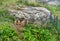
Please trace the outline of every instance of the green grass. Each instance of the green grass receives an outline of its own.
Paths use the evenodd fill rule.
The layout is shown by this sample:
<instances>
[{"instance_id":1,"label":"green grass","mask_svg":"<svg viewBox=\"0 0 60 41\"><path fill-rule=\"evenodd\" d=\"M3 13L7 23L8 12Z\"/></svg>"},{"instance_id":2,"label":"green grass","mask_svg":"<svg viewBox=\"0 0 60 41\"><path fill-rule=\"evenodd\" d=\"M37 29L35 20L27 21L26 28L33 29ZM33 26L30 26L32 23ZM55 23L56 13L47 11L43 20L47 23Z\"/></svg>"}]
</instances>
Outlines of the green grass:
<instances>
[{"instance_id":1,"label":"green grass","mask_svg":"<svg viewBox=\"0 0 60 41\"><path fill-rule=\"evenodd\" d=\"M9 22L13 22L14 18L13 16L10 16L9 12L6 8L4 9L5 8L0 8L0 22L4 22L5 21Z\"/></svg>"},{"instance_id":2,"label":"green grass","mask_svg":"<svg viewBox=\"0 0 60 41\"><path fill-rule=\"evenodd\" d=\"M39 27L39 26L36 26L34 24L29 24L25 26L25 29L23 30L23 35L22 35L23 36L22 39L24 41L25 40L25 41L60 41L58 40L58 35L54 33L52 33L52 32L55 32L55 29L54 30L52 30L51 29L49 30L49 29L46 29L43 26ZM55 27L51 26L52 29ZM51 32L51 31L53 31ZM51 31L50 30L51 30Z\"/></svg>"},{"instance_id":3,"label":"green grass","mask_svg":"<svg viewBox=\"0 0 60 41\"><path fill-rule=\"evenodd\" d=\"M0 41L20 41L19 37L13 28L10 24L11 23L5 22L4 23L0 23Z\"/></svg>"},{"instance_id":4,"label":"green grass","mask_svg":"<svg viewBox=\"0 0 60 41\"><path fill-rule=\"evenodd\" d=\"M12 4L17 4L15 3L19 0L0 0L0 5L4 6L8 6Z\"/></svg>"}]
</instances>

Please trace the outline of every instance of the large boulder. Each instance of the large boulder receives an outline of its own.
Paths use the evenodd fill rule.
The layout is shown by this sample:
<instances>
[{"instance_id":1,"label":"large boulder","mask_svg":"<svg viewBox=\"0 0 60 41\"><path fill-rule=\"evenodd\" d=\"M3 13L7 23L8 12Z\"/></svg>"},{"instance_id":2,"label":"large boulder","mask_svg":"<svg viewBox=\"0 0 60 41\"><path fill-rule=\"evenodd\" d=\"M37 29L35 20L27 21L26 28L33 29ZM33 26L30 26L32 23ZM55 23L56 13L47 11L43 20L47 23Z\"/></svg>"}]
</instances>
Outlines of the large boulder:
<instances>
[{"instance_id":1,"label":"large boulder","mask_svg":"<svg viewBox=\"0 0 60 41\"><path fill-rule=\"evenodd\" d=\"M50 15L50 11L45 8L41 7L26 7L24 8L20 9L22 10L15 10L9 9L10 14L16 17L20 18L24 18L28 20L30 24L31 23L35 22L38 21L36 22L47 21L45 20L49 19Z\"/></svg>"}]
</instances>

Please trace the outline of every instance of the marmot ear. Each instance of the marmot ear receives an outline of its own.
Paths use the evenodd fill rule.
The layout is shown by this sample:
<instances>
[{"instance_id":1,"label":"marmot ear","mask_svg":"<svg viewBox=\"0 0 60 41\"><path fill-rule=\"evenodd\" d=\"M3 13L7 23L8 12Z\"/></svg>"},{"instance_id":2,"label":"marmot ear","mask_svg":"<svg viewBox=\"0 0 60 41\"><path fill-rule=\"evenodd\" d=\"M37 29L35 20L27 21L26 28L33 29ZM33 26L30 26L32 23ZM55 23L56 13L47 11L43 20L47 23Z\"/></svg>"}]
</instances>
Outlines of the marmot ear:
<instances>
[{"instance_id":1,"label":"marmot ear","mask_svg":"<svg viewBox=\"0 0 60 41\"><path fill-rule=\"evenodd\" d=\"M22 24L21 23L19 19L18 21L18 25Z\"/></svg>"},{"instance_id":2,"label":"marmot ear","mask_svg":"<svg viewBox=\"0 0 60 41\"><path fill-rule=\"evenodd\" d=\"M24 26L29 23L28 22L27 20L23 20L21 23L21 26Z\"/></svg>"},{"instance_id":3,"label":"marmot ear","mask_svg":"<svg viewBox=\"0 0 60 41\"><path fill-rule=\"evenodd\" d=\"M20 20L15 20L14 23L16 25L20 25L21 24Z\"/></svg>"},{"instance_id":4,"label":"marmot ear","mask_svg":"<svg viewBox=\"0 0 60 41\"><path fill-rule=\"evenodd\" d=\"M22 28L25 24L25 20L21 21L21 23Z\"/></svg>"}]
</instances>

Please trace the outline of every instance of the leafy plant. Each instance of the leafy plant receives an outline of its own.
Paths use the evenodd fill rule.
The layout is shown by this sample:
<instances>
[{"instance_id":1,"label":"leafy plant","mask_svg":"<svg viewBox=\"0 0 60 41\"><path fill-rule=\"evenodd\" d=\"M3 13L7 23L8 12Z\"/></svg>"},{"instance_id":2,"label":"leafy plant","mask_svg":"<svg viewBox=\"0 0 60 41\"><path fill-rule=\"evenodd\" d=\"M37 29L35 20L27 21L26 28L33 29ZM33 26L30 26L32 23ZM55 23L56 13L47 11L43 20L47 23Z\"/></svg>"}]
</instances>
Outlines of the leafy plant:
<instances>
[{"instance_id":1,"label":"leafy plant","mask_svg":"<svg viewBox=\"0 0 60 41\"><path fill-rule=\"evenodd\" d=\"M2 23L0 26L0 39L3 41L16 41L20 40L17 34L14 30L9 24L10 23L4 22L6 23Z\"/></svg>"}]
</instances>

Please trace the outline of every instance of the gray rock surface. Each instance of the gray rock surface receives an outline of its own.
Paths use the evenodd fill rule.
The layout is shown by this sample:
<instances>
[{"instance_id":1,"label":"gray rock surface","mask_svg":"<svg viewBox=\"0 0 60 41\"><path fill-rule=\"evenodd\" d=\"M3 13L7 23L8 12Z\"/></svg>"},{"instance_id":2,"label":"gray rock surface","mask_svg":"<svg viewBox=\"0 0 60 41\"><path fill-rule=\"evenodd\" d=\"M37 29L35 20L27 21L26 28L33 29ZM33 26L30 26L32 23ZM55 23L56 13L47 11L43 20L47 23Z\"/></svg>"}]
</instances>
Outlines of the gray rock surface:
<instances>
[{"instance_id":1,"label":"gray rock surface","mask_svg":"<svg viewBox=\"0 0 60 41\"><path fill-rule=\"evenodd\" d=\"M35 3L33 2L37 3L35 2L42 3L50 5L55 5L60 6L60 0L22 0L24 1L28 1L28 3L33 3L31 2Z\"/></svg>"},{"instance_id":2,"label":"gray rock surface","mask_svg":"<svg viewBox=\"0 0 60 41\"><path fill-rule=\"evenodd\" d=\"M55 5L60 6L60 0L36 0L36 2L47 3L45 4L51 5Z\"/></svg>"},{"instance_id":3,"label":"gray rock surface","mask_svg":"<svg viewBox=\"0 0 60 41\"><path fill-rule=\"evenodd\" d=\"M29 3L37 3L35 2L39 3L42 3L54 6L54 5L59 6L60 6L60 0L24 0L22 1L27 1Z\"/></svg>"},{"instance_id":4,"label":"gray rock surface","mask_svg":"<svg viewBox=\"0 0 60 41\"><path fill-rule=\"evenodd\" d=\"M22 9L24 10L15 10L9 9L10 14L16 17L20 18L24 18L28 20L30 24L31 23L32 23L36 21L40 22L43 21L47 21L45 20L49 19L50 15L50 11L45 8L41 7L26 7L24 8Z\"/></svg>"}]
</instances>

